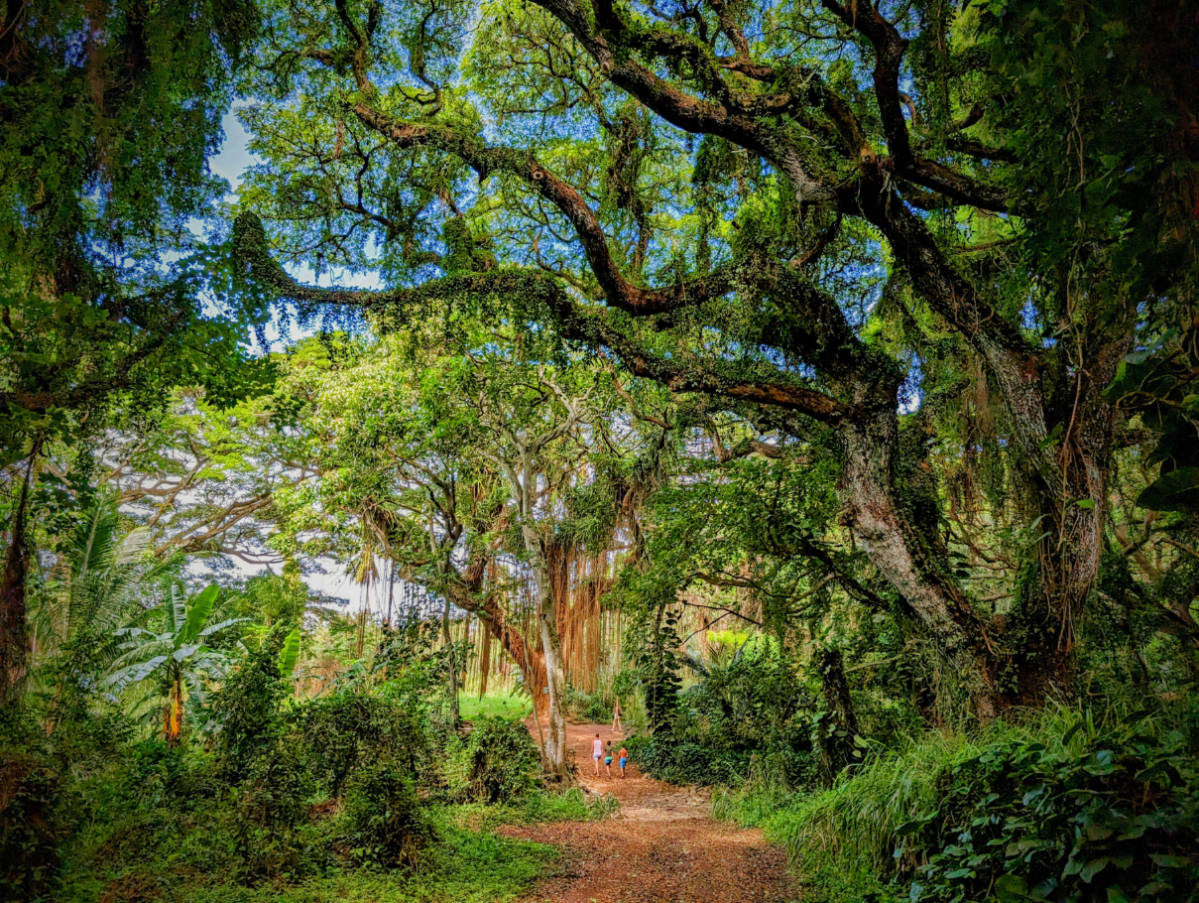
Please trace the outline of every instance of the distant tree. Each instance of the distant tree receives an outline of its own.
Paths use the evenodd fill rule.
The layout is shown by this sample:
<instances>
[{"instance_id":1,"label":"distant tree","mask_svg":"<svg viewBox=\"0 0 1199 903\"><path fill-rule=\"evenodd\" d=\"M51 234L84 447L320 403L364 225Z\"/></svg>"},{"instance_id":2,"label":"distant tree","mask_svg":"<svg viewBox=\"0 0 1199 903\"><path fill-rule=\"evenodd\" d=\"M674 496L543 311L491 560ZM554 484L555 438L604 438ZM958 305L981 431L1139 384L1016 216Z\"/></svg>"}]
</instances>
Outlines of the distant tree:
<instances>
[{"instance_id":1,"label":"distant tree","mask_svg":"<svg viewBox=\"0 0 1199 903\"><path fill-rule=\"evenodd\" d=\"M420 585L484 622L520 669L542 727L546 763L554 770L566 769L564 700L566 689L560 624L565 622L572 592L568 550L582 544L602 555L616 544L615 532L629 521L629 493L605 480L601 456L636 456L647 437L617 422L622 401L611 388L608 370L585 365L565 369L528 354L485 351L496 336L460 323L450 336L427 327L377 342L335 342L333 355L322 366L296 365L283 382L291 397L306 399L300 421L321 474L308 506L297 507L282 532L309 537L315 525L335 545L338 535L354 540L354 554L394 563L397 577ZM580 514L578 500L591 492L597 496Z\"/></svg>"}]
</instances>

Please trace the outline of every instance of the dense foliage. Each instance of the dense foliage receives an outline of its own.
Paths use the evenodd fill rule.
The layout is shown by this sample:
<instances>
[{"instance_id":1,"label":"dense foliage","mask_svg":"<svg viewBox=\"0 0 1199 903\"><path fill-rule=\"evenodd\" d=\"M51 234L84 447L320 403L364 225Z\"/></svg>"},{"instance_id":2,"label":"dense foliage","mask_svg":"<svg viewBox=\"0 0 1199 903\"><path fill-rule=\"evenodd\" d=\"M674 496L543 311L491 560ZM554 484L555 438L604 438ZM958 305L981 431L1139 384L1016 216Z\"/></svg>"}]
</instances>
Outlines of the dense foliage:
<instances>
[{"instance_id":1,"label":"dense foliage","mask_svg":"<svg viewBox=\"0 0 1199 903\"><path fill-rule=\"evenodd\" d=\"M1176 0L812 0L531 0L8 0L0 15L0 897L37 900L506 899L526 890L552 854L493 832L504 821L606 818L614 803L581 794L566 718L604 724L621 712L635 767L673 783L715 785L717 813L757 825L788 848L809 900L1076 901L1197 900L1199 780L1193 698L1199 674L1199 176L1198 17ZM210 168L233 115L254 155L234 187Z\"/></svg>"},{"instance_id":2,"label":"dense foliage","mask_svg":"<svg viewBox=\"0 0 1199 903\"><path fill-rule=\"evenodd\" d=\"M932 735L898 752L874 751L860 769L824 793L797 796L758 786L723 795L715 805L725 816L760 825L788 847L806 875L811 900L1055 901L1195 899L1196 787L1193 706L1182 706L1151 714L1144 710L1106 719L1065 709L1048 712L1024 726L997 727L977 736Z\"/></svg>"}]
</instances>

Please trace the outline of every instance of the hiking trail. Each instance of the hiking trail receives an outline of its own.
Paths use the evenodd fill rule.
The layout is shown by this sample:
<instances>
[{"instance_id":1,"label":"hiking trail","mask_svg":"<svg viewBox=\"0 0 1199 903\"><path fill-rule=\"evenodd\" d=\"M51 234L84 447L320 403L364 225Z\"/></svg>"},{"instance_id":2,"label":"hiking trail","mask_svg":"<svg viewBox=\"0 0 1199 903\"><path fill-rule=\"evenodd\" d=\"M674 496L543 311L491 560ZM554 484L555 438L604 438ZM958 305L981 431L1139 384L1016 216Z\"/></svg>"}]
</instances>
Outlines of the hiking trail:
<instances>
[{"instance_id":1,"label":"hiking trail","mask_svg":"<svg viewBox=\"0 0 1199 903\"><path fill-rule=\"evenodd\" d=\"M613 818L590 822L567 822L503 827L502 834L554 845L564 850L560 866L524 899L529 903L737 903L787 903L797 898L782 849L767 843L760 830L742 828L712 819L708 793L697 787L676 787L642 775L634 762L622 780L615 760L608 779L601 761L601 775L595 778L590 745L597 732L618 751L625 735L612 733L609 725L573 724L567 726L567 742L574 755L581 785L587 793L610 793L620 801L620 810Z\"/></svg>"}]
</instances>

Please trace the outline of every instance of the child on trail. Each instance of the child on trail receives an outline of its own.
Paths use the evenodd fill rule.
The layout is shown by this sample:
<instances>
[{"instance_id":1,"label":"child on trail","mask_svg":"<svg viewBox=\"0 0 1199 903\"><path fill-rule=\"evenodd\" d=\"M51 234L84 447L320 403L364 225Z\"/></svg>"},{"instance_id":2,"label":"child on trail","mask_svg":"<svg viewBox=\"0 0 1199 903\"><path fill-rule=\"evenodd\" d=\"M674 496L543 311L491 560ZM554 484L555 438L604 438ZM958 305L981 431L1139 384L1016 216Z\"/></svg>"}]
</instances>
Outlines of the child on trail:
<instances>
[{"instance_id":1,"label":"child on trail","mask_svg":"<svg viewBox=\"0 0 1199 903\"><path fill-rule=\"evenodd\" d=\"M626 747L622 746L618 754L618 759L620 772L622 779L626 777L626 768L628 760L628 752Z\"/></svg>"},{"instance_id":2,"label":"child on trail","mask_svg":"<svg viewBox=\"0 0 1199 903\"><path fill-rule=\"evenodd\" d=\"M612 778L611 767L613 759L612 741L608 739L606 748L605 763L608 778Z\"/></svg>"},{"instance_id":3,"label":"child on trail","mask_svg":"<svg viewBox=\"0 0 1199 903\"><path fill-rule=\"evenodd\" d=\"M592 745L592 755L594 763L594 769L595 776L599 776L600 759L603 754L603 744L600 738L600 734L596 732Z\"/></svg>"}]
</instances>

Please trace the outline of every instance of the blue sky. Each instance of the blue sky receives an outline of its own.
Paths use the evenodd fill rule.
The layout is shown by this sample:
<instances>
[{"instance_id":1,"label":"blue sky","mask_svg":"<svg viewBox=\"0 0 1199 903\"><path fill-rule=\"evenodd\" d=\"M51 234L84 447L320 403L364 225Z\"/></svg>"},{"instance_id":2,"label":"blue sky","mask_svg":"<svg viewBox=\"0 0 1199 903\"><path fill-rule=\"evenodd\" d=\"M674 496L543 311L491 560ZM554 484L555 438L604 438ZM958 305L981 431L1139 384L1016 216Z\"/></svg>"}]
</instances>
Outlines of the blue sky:
<instances>
[{"instance_id":1,"label":"blue sky","mask_svg":"<svg viewBox=\"0 0 1199 903\"><path fill-rule=\"evenodd\" d=\"M224 117L222 122L225 138L219 154L209 159L209 165L212 172L228 181L235 194L240 185L242 175L247 167L256 162L248 148L249 136L234 112L230 111Z\"/></svg>"}]
</instances>

